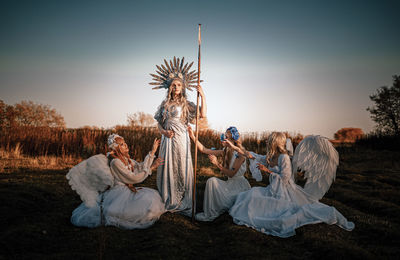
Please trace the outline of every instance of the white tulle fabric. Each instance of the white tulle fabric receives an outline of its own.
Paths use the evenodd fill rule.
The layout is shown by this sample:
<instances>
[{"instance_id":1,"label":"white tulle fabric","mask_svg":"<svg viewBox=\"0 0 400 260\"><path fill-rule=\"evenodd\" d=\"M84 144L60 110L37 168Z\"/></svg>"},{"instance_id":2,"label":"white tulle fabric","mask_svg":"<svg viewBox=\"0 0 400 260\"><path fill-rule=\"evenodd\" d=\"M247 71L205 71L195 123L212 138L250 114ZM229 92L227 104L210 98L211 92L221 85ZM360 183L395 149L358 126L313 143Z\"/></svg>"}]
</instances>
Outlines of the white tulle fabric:
<instances>
[{"instance_id":1,"label":"white tulle fabric","mask_svg":"<svg viewBox=\"0 0 400 260\"><path fill-rule=\"evenodd\" d=\"M203 207L204 212L196 214L196 219L200 221L211 221L218 217L219 215L228 210L233 204L238 193L248 190L252 188L244 176L246 169L246 161L244 161L240 168L232 178L228 178L228 180L224 181L214 177L208 179L206 185L204 196L204 200ZM232 168L238 153L234 152L229 167L231 170Z\"/></svg>"},{"instance_id":2,"label":"white tulle fabric","mask_svg":"<svg viewBox=\"0 0 400 260\"><path fill-rule=\"evenodd\" d=\"M90 207L83 203L73 211L71 221L75 226L88 227L92 228L102 225L111 226L115 226L126 229L139 229L146 228L154 224L165 211L164 204L159 194L156 190L148 188L139 188L136 193L132 192L124 183L139 183L148 177L151 173L150 167L154 157L148 155L142 164L132 160L135 165L133 171L127 167L118 159L113 159L110 164L111 172L114 177L114 183L109 190L99 194L96 198L96 202L94 206ZM94 172L89 166L92 164L86 164L86 172Z\"/></svg>"},{"instance_id":3,"label":"white tulle fabric","mask_svg":"<svg viewBox=\"0 0 400 260\"><path fill-rule=\"evenodd\" d=\"M248 191L239 194L229 212L236 224L249 226L265 234L277 236L285 238L295 235L295 229L303 225L324 222L328 224L335 224L344 229L349 231L354 229L354 223L350 222L339 212L334 208L319 202L312 196L306 192L299 186L295 184L291 176L292 174L290 158L287 154L281 154L278 159L278 165L274 167L268 167L272 172L269 178L270 184L266 187L255 187ZM265 159L257 162L265 164ZM258 155L255 157L262 160L262 156Z\"/></svg>"},{"instance_id":4,"label":"white tulle fabric","mask_svg":"<svg viewBox=\"0 0 400 260\"><path fill-rule=\"evenodd\" d=\"M76 191L80 197L87 207L92 207L96 205L96 200L100 192L102 192L109 187L114 185L114 178L112 174L108 165L108 158L102 154L98 154L87 159L70 169L66 176L70 185L72 189Z\"/></svg>"}]
</instances>

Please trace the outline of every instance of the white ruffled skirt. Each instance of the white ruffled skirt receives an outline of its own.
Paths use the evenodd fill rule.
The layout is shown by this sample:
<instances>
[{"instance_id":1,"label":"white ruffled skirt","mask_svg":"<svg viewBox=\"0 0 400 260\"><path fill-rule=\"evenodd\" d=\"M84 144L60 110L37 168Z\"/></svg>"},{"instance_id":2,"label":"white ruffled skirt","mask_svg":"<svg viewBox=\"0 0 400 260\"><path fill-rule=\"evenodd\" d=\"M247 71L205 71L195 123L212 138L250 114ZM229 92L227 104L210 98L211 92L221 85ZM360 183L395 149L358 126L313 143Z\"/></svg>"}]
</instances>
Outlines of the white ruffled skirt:
<instances>
[{"instance_id":1,"label":"white ruffled skirt","mask_svg":"<svg viewBox=\"0 0 400 260\"><path fill-rule=\"evenodd\" d=\"M195 219L201 221L212 221L225 211L229 210L235 201L237 195L242 192L250 189L251 187L247 180L242 176L237 176L239 177L230 178L226 181L224 181L214 177L208 179L206 185L204 196L204 201L203 208L204 212L196 214Z\"/></svg>"},{"instance_id":2,"label":"white ruffled skirt","mask_svg":"<svg viewBox=\"0 0 400 260\"><path fill-rule=\"evenodd\" d=\"M97 203L94 207L89 208L83 203L74 210L72 214L71 221L75 226L94 228L103 224L107 226L114 226L126 229L142 229L147 228L154 224L165 211L164 204L159 194L156 190L148 188L139 188L136 193L132 192L129 188L124 185L118 185L98 196ZM103 210L101 215L101 203Z\"/></svg>"},{"instance_id":3,"label":"white ruffled skirt","mask_svg":"<svg viewBox=\"0 0 400 260\"><path fill-rule=\"evenodd\" d=\"M349 231L353 230L355 226L353 222L349 222L342 214L333 207L324 204L316 201L310 203L298 203L290 199L289 195L291 196L298 195L297 199L301 198L305 194L300 187L292 185L288 188L284 189L285 193L281 192L283 189L274 189L271 185L266 187L255 187L248 191L239 194L229 212L232 217L234 222L239 225L245 225L266 234L285 238L295 235L295 229L304 225L320 223L335 224L344 229ZM305 202L304 197L301 200Z\"/></svg>"}]
</instances>

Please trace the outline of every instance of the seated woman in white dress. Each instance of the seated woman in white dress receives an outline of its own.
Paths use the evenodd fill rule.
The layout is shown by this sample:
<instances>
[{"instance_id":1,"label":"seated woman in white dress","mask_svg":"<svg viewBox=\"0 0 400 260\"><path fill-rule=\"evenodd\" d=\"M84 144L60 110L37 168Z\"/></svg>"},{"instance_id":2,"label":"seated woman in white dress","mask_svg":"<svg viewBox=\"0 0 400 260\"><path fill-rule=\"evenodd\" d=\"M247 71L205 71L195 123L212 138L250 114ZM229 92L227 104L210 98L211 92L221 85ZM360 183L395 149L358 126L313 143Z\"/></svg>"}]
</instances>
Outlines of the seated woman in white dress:
<instances>
[{"instance_id":1,"label":"seated woman in white dress","mask_svg":"<svg viewBox=\"0 0 400 260\"><path fill-rule=\"evenodd\" d=\"M226 147L222 150L214 150L206 148L197 140L197 144L200 152L207 154L211 162L219 168L223 174L227 176L228 180L224 181L214 177L208 179L206 185L204 196L203 210L204 212L196 214L195 219L201 221L212 221L231 207L234 202L236 197L239 193L250 189L250 185L244 176L246 169L246 158L234 151L230 147ZM225 141L226 139L234 142L239 139L239 133L236 127L229 127L224 135L221 135L221 139L223 146L226 146ZM188 128L189 135L193 141L195 141L195 137L191 128ZM218 161L216 156L219 156L223 157L223 166Z\"/></svg>"},{"instance_id":2,"label":"seated woman in white dress","mask_svg":"<svg viewBox=\"0 0 400 260\"><path fill-rule=\"evenodd\" d=\"M269 137L267 141L267 153L265 157L256 154L243 151L248 157L259 161L258 166L262 173L269 174L269 180L270 184L266 187L254 187L250 190L239 194L229 212L236 224L248 226L266 234L282 237L287 237L295 235L295 229L306 224L312 224L324 222L328 224L335 224L344 229L349 231L354 229L354 223L350 222L339 212L334 208L319 202L316 198L307 193L303 188L295 184L292 176L292 171L291 162L285 148L286 139L284 133L274 132ZM243 150L237 147L233 149L239 150Z\"/></svg>"},{"instance_id":3,"label":"seated woman in white dress","mask_svg":"<svg viewBox=\"0 0 400 260\"><path fill-rule=\"evenodd\" d=\"M139 183L146 179L162 162L160 158L153 162L155 153L160 143L157 139L154 142L152 151L146 157L142 163L137 162L128 157L129 148L122 137L114 134L108 138L108 144L111 151L108 155L108 158L103 155L97 155L88 159L71 169L67 176L72 189L76 190L84 202L72 212L71 222L76 226L91 227L96 227L101 225L112 226L128 229L146 228L154 224L165 211L164 204L157 190L143 187L141 188L135 188L133 184ZM98 194L92 202L90 198L93 194ZM105 182L109 186L103 191ZM94 193L98 191L102 193Z\"/></svg>"}]
</instances>

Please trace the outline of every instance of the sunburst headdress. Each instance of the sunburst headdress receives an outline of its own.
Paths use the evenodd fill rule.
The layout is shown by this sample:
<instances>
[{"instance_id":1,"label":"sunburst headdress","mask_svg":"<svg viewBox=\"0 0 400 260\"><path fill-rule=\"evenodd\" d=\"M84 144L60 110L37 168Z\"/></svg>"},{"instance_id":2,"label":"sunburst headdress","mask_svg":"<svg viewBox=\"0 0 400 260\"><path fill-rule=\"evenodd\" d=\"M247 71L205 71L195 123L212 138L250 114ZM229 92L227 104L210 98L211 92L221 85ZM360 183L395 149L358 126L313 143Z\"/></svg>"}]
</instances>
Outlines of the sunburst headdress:
<instances>
[{"instance_id":1,"label":"sunburst headdress","mask_svg":"<svg viewBox=\"0 0 400 260\"><path fill-rule=\"evenodd\" d=\"M184 56L181 60L174 57L173 62L171 59L168 63L164 58L165 67L163 63L160 66L156 65L157 69L156 72L158 75L149 73L153 77L152 82L148 84L156 86L151 89L162 89L160 88L168 89L173 80L178 78L182 80L185 88L189 89L190 91L197 86L198 75L196 70L189 71L193 64L193 62L184 64Z\"/></svg>"}]
</instances>

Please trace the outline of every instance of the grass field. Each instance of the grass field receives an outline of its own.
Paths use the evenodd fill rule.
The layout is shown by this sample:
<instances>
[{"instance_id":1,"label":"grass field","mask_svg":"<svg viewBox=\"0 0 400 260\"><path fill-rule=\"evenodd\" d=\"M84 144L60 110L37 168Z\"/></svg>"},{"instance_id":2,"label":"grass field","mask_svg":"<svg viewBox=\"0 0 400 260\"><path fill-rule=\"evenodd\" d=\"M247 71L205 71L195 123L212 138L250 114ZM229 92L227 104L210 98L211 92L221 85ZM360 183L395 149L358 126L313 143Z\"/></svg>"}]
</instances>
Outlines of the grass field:
<instances>
[{"instance_id":1,"label":"grass field","mask_svg":"<svg viewBox=\"0 0 400 260\"><path fill-rule=\"evenodd\" d=\"M384 258L391 259L400 257L400 161L400 152L378 151L363 148L347 147L338 149L341 158L336 181L321 202L334 206L357 226L351 233L337 227L324 224L309 225L296 230L296 236L285 239L265 235L249 228L233 224L232 218L226 213L211 223L192 223L190 219L178 214L165 213L152 228L141 230L123 230L113 227L102 227L94 229L80 228L72 226L69 220L71 213L81 202L77 194L72 191L65 178L69 165L47 168L45 163L36 167L17 162L24 159L2 159L3 166L0 175L0 259L30 259L34 258L69 259L95 258L102 259L144 259L149 258L164 259L168 258L185 259L215 258L268 259L301 259L305 258L320 259L345 258L368 259ZM200 155L200 171L203 175L198 177L198 209L202 208L203 192L207 178L218 171L210 167L204 155ZM140 185L155 188L156 173ZM249 179L252 186L267 185L267 180L257 184L253 179Z\"/></svg>"}]
</instances>

